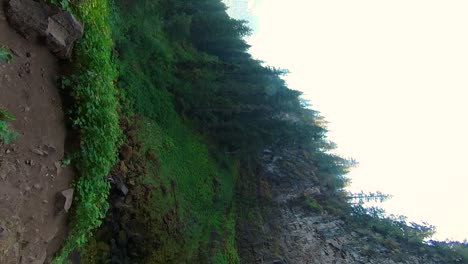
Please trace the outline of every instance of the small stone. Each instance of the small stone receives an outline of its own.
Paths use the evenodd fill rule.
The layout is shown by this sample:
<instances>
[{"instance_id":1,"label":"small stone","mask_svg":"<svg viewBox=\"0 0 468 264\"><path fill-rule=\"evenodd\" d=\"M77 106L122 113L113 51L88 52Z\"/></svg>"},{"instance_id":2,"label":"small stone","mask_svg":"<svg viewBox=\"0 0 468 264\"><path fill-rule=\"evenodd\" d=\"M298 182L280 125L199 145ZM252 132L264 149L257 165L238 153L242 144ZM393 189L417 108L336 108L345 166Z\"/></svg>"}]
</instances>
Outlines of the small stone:
<instances>
[{"instance_id":1,"label":"small stone","mask_svg":"<svg viewBox=\"0 0 468 264\"><path fill-rule=\"evenodd\" d=\"M7 154L11 153L11 150L10 149L6 149L5 152L5 154Z\"/></svg>"},{"instance_id":2,"label":"small stone","mask_svg":"<svg viewBox=\"0 0 468 264\"><path fill-rule=\"evenodd\" d=\"M56 210L56 214L57 214L64 211L67 212L68 212L71 207L73 199L74 190L75 189L71 188L60 192L56 194L56 200L55 204Z\"/></svg>"},{"instance_id":3,"label":"small stone","mask_svg":"<svg viewBox=\"0 0 468 264\"><path fill-rule=\"evenodd\" d=\"M127 187L124 183L120 182L119 181L116 185L117 188L123 196L126 196L127 195L129 191Z\"/></svg>"},{"instance_id":4,"label":"small stone","mask_svg":"<svg viewBox=\"0 0 468 264\"><path fill-rule=\"evenodd\" d=\"M48 200L43 200L44 205L45 204L48 204Z\"/></svg>"},{"instance_id":5,"label":"small stone","mask_svg":"<svg viewBox=\"0 0 468 264\"><path fill-rule=\"evenodd\" d=\"M25 187L25 191L29 192L30 190L31 192L31 187L27 186Z\"/></svg>"},{"instance_id":6,"label":"small stone","mask_svg":"<svg viewBox=\"0 0 468 264\"><path fill-rule=\"evenodd\" d=\"M37 148L33 149L31 151L36 154L42 156L46 156L50 154L47 151Z\"/></svg>"},{"instance_id":7,"label":"small stone","mask_svg":"<svg viewBox=\"0 0 468 264\"><path fill-rule=\"evenodd\" d=\"M135 186L135 181L132 179L131 178L128 182L129 185L131 186Z\"/></svg>"},{"instance_id":8,"label":"small stone","mask_svg":"<svg viewBox=\"0 0 468 264\"><path fill-rule=\"evenodd\" d=\"M5 227L1 226L0 227L0 240L2 240L7 237L8 233L7 229Z\"/></svg>"},{"instance_id":9,"label":"small stone","mask_svg":"<svg viewBox=\"0 0 468 264\"><path fill-rule=\"evenodd\" d=\"M120 171L124 174L126 174L127 173L128 169L124 161L121 161L120 164Z\"/></svg>"},{"instance_id":10,"label":"small stone","mask_svg":"<svg viewBox=\"0 0 468 264\"><path fill-rule=\"evenodd\" d=\"M38 190L42 189L41 188L41 185L36 183L36 184L33 185L34 188Z\"/></svg>"}]
</instances>

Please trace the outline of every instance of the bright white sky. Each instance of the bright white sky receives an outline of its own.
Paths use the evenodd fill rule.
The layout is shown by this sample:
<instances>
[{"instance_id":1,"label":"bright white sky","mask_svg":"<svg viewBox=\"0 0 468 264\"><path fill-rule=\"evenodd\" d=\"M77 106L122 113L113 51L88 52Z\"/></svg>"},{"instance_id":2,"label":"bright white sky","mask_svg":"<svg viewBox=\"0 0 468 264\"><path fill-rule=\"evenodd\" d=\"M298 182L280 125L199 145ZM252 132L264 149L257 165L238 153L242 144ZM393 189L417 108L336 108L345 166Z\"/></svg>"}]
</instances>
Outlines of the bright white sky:
<instances>
[{"instance_id":1,"label":"bright white sky","mask_svg":"<svg viewBox=\"0 0 468 264\"><path fill-rule=\"evenodd\" d=\"M288 69L292 72L286 79L290 88L303 91L312 104L329 122L329 138L338 144L338 154L354 158L361 164L349 175L353 182L350 189L354 191L381 191L395 196L381 206L390 213L406 215L413 221L425 220L436 226L438 233L435 238L468 239L468 116L468 0L437 1L429 0L326 0L256 0L250 2L251 12L259 18L259 24L250 40L252 55L270 65Z\"/></svg>"}]
</instances>

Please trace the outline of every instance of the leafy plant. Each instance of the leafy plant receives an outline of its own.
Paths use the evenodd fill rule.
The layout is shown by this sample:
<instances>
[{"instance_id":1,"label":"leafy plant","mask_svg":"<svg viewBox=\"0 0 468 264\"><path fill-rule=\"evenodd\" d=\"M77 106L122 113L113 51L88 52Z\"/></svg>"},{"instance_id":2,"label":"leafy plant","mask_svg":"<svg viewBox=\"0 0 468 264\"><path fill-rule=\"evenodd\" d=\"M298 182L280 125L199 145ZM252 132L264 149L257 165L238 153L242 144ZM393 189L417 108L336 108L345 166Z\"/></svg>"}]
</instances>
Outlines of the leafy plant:
<instances>
[{"instance_id":1,"label":"leafy plant","mask_svg":"<svg viewBox=\"0 0 468 264\"><path fill-rule=\"evenodd\" d=\"M12 60L12 56L10 52L6 49L2 47L0 47L0 62L8 62Z\"/></svg>"},{"instance_id":2,"label":"leafy plant","mask_svg":"<svg viewBox=\"0 0 468 264\"><path fill-rule=\"evenodd\" d=\"M4 144L10 144L12 141L17 139L18 135L18 134L10 129L7 122L0 120L0 142L2 142Z\"/></svg>"},{"instance_id":3,"label":"leafy plant","mask_svg":"<svg viewBox=\"0 0 468 264\"><path fill-rule=\"evenodd\" d=\"M0 108L0 120L7 121L13 121L17 119L11 114L5 110L4 110Z\"/></svg>"},{"instance_id":4,"label":"leafy plant","mask_svg":"<svg viewBox=\"0 0 468 264\"><path fill-rule=\"evenodd\" d=\"M109 18L108 2L100 0L90 0L79 3L74 11L87 26L83 38L78 42L75 50L74 67L74 74L63 80L62 86L69 94L73 100L71 115L73 127L80 133L80 151L76 161L76 165L80 174L78 179L75 183L75 188L77 195L75 199L74 216L70 224L70 231L61 249L54 259L54 263L64 263L69 253L75 249L84 245L90 236L92 231L101 224L102 220L108 208L107 198L110 186L104 179L109 172L116 160L117 148L121 135L118 123L116 92L114 82L117 73L111 57L113 44L111 37L108 18Z\"/></svg>"},{"instance_id":5,"label":"leafy plant","mask_svg":"<svg viewBox=\"0 0 468 264\"><path fill-rule=\"evenodd\" d=\"M59 7L60 7L65 10L70 11L71 11L69 3L69 0L49 0L50 3Z\"/></svg>"},{"instance_id":6,"label":"leafy plant","mask_svg":"<svg viewBox=\"0 0 468 264\"><path fill-rule=\"evenodd\" d=\"M1 142L5 144L10 144L12 141L17 139L18 135L18 134L10 129L8 125L8 121L14 121L15 117L6 111L7 110L0 109L0 142Z\"/></svg>"},{"instance_id":7,"label":"leafy plant","mask_svg":"<svg viewBox=\"0 0 468 264\"><path fill-rule=\"evenodd\" d=\"M321 205L317 202L317 200L311 197L306 197L304 201L305 206L309 209L315 212L321 212L323 209Z\"/></svg>"}]
</instances>

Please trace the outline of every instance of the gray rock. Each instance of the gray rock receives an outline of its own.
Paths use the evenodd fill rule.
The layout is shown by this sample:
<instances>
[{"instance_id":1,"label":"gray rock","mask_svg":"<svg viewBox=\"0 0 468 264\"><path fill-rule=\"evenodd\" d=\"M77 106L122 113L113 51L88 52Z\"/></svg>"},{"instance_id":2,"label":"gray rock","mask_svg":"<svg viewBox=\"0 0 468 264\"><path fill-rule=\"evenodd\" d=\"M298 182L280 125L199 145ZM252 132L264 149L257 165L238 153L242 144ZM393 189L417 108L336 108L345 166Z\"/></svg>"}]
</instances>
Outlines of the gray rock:
<instances>
[{"instance_id":1,"label":"gray rock","mask_svg":"<svg viewBox=\"0 0 468 264\"><path fill-rule=\"evenodd\" d=\"M58 193L57 192L56 199L56 213L60 213L64 211L64 212L68 212L71 207L73 199L74 189L72 188L65 190Z\"/></svg>"},{"instance_id":2,"label":"gray rock","mask_svg":"<svg viewBox=\"0 0 468 264\"><path fill-rule=\"evenodd\" d=\"M123 183L119 181L120 182L117 182L116 186L117 188L121 193L122 194L125 196L127 195L129 191L127 186Z\"/></svg>"},{"instance_id":3,"label":"gray rock","mask_svg":"<svg viewBox=\"0 0 468 264\"><path fill-rule=\"evenodd\" d=\"M44 264L47 256L46 252L45 251L34 257L32 256L28 258L28 263L33 264Z\"/></svg>"},{"instance_id":4,"label":"gray rock","mask_svg":"<svg viewBox=\"0 0 468 264\"><path fill-rule=\"evenodd\" d=\"M61 12L48 18L48 25L46 33L47 45L50 50L59 57L65 59L70 58L75 41L81 38L83 34L83 27L76 19L73 15L67 12Z\"/></svg>"},{"instance_id":5,"label":"gray rock","mask_svg":"<svg viewBox=\"0 0 468 264\"><path fill-rule=\"evenodd\" d=\"M0 226L0 240L1 240L5 239L8 235L8 232L6 228L2 226Z\"/></svg>"},{"instance_id":6,"label":"gray rock","mask_svg":"<svg viewBox=\"0 0 468 264\"><path fill-rule=\"evenodd\" d=\"M50 8L46 8L44 4L30 0L10 0L6 6L5 13L9 23L16 30L27 39L31 40L41 36L44 36L48 25L47 19L52 11Z\"/></svg>"},{"instance_id":7,"label":"gray rock","mask_svg":"<svg viewBox=\"0 0 468 264\"><path fill-rule=\"evenodd\" d=\"M307 162L301 150L282 148L274 150L267 149L263 153L261 168L255 177L261 177L271 187L271 201L264 202L257 199L258 203L254 210L261 209L260 217L249 219L240 219L236 230L238 245L238 250L242 263L328 264L445 264L436 256L423 256L414 254L402 247L401 252L408 253L402 261L392 259L392 252L384 244L372 243L372 251L367 237L347 229L347 223L327 212L319 214L308 211L294 199L306 197L319 198L328 191L322 188L314 172L315 169L312 162ZM256 194L250 196L252 200L257 197L261 197L261 188L257 188Z\"/></svg>"},{"instance_id":8,"label":"gray rock","mask_svg":"<svg viewBox=\"0 0 468 264\"><path fill-rule=\"evenodd\" d=\"M71 55L74 44L83 34L83 27L71 13L61 10L56 7L47 4L43 2L37 2L33 0L10 0L6 7L6 15L11 26L27 39L32 40L39 38L44 38L50 51L60 58L65 59L69 59Z\"/></svg>"}]
</instances>

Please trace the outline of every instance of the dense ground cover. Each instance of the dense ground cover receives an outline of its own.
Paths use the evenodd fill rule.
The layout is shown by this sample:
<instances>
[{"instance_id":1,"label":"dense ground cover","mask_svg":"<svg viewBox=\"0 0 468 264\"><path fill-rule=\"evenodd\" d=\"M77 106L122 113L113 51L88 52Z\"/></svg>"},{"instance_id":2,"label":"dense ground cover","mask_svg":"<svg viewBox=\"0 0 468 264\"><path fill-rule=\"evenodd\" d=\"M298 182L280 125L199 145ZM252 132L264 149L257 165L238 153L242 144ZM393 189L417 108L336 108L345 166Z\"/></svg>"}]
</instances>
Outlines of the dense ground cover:
<instances>
[{"instance_id":1,"label":"dense ground cover","mask_svg":"<svg viewBox=\"0 0 468 264\"><path fill-rule=\"evenodd\" d=\"M71 115L74 126L80 134L80 150L75 161L80 175L76 185L78 196L69 236L55 261L61 264L73 249L84 245L94 229L99 226L108 206L107 199L109 184L104 179L115 162L120 135L118 109L121 123L130 123L131 131L126 131L126 137L136 138L135 161L144 167L143 172L132 176L132 191L138 194L141 189L148 189L149 195L133 195L131 215L137 220L132 231L142 237L138 255L131 256L139 263L239 263L235 247L235 216L252 221L261 221L261 209L256 203L257 182L256 178L257 156L267 146L301 148L310 157L306 162L318 170L320 185L328 188L325 201L306 200L305 204L315 211L326 210L347 219L358 228L367 230L372 227L392 241L414 240L413 245L417 248L431 231L422 226L408 227L405 222L399 222L348 204L344 187L348 181L344 176L353 162L328 153L335 146L325 138L327 131L322 118L302 101L299 92L289 89L281 78L286 71L264 66L248 54L248 46L243 39L250 31L244 22L229 18L220 0L181 1L177 0L146 0L134 1L116 0L110 4L106 1L90 0L83 1L72 7L85 25L85 36L78 44L74 61L74 74L64 79L63 85L74 103ZM112 256L108 246L95 246L107 243L93 239L82 252L85 260L94 261L98 258L104 261ZM250 200L234 196L236 185L252 196ZM238 204L243 210L236 210L236 197Z\"/></svg>"},{"instance_id":2,"label":"dense ground cover","mask_svg":"<svg viewBox=\"0 0 468 264\"><path fill-rule=\"evenodd\" d=\"M74 10L79 19L86 25L86 31L83 37L76 46L73 61L73 75L65 77L62 82L63 87L71 98L73 102L70 115L73 127L79 132L79 147L74 164L76 164L79 176L75 183L76 200L68 236L61 250L54 260L55 263L63 263L70 252L74 249L84 245L94 229L99 226L108 206L107 199L110 184L104 180L116 160L118 142L120 138L118 123L116 92L114 85L116 74L115 66L111 57L113 45L109 24L108 1L95 0L80 2Z\"/></svg>"},{"instance_id":3,"label":"dense ground cover","mask_svg":"<svg viewBox=\"0 0 468 264\"><path fill-rule=\"evenodd\" d=\"M174 71L177 56L205 56L196 53L193 49L181 52L181 46L176 47L165 33L163 26L161 2L157 1L143 1L138 4L117 1L112 10L112 23L113 35L116 46L116 61L119 71L118 87L121 93L120 99L123 105L122 118L134 124L138 141L141 147L138 151L148 173L136 176L137 185L146 186L162 186L151 190L147 200L133 200L134 212L145 230L132 230L142 234L145 242L140 249L145 255L139 257L139 261L150 263L238 263L238 258L235 248L234 198L233 193L237 167L236 163L220 155L213 155L212 151L192 127L191 123L179 116L176 110L174 96L170 91L177 81ZM103 252L91 252L94 248L87 248L86 255L88 259L95 259ZM155 153L157 159L145 159L147 152Z\"/></svg>"}]
</instances>

